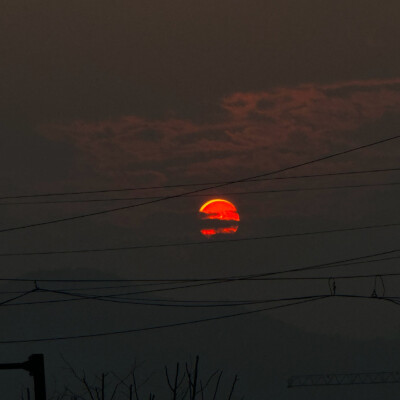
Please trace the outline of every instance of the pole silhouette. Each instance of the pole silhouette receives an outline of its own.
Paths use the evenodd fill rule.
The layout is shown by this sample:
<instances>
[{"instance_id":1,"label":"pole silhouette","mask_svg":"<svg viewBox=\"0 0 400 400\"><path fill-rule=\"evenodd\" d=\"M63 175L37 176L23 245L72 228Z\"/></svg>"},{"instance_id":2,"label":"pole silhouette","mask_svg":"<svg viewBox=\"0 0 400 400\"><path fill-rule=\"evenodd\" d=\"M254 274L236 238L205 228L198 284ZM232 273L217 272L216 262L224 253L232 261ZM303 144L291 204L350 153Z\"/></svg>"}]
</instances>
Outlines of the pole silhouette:
<instances>
[{"instance_id":1,"label":"pole silhouette","mask_svg":"<svg viewBox=\"0 0 400 400\"><path fill-rule=\"evenodd\" d=\"M44 367L44 358L43 354L32 354L26 362L20 363L6 363L0 364L0 370L18 369L22 369L28 371L33 378L34 382L34 386L35 400L46 400L45 374Z\"/></svg>"}]
</instances>

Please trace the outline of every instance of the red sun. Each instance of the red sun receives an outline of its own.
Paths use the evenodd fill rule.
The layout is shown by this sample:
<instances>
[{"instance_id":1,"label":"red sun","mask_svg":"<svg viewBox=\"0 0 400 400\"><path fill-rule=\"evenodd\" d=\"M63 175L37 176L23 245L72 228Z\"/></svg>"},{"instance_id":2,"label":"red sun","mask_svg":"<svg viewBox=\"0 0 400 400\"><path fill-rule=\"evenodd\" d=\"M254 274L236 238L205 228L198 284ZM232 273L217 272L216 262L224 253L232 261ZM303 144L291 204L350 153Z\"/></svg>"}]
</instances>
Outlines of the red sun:
<instances>
[{"instance_id":1,"label":"red sun","mask_svg":"<svg viewBox=\"0 0 400 400\"><path fill-rule=\"evenodd\" d=\"M205 220L235 221L236 222L240 221L240 218L236 208L232 203L226 200L222 199L213 199L208 201L202 205L199 211L201 213L201 218ZM238 228L238 224L230 224L229 226L213 227L200 230L202 234L209 237L218 234L231 234L236 232Z\"/></svg>"}]
</instances>

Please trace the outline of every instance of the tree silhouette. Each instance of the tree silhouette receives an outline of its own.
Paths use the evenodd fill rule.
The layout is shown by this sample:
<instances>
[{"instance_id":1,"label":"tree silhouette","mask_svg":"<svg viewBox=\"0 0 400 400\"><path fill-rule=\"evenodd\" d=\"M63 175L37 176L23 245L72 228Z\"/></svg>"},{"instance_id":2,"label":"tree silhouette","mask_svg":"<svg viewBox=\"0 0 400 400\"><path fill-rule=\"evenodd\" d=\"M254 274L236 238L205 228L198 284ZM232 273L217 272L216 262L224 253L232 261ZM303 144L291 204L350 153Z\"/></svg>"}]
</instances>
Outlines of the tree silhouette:
<instances>
[{"instance_id":1,"label":"tree silhouette","mask_svg":"<svg viewBox=\"0 0 400 400\"><path fill-rule=\"evenodd\" d=\"M165 380L166 385L162 388L151 386L151 379L155 373L148 376L140 382L138 381L137 372L138 365L136 363L128 374L122 378L113 372L104 372L89 379L83 369L80 373L64 359L64 361L69 371L78 385L76 389L66 385L61 391L56 391L53 395L49 397L49 400L118 400L122 399L135 400L154 400L159 397L164 398L169 394L170 400L216 400L223 399L232 400L233 395L238 378L236 374L228 392L224 396L220 389L223 372L218 369L204 379L201 376L199 368L199 356L196 356L194 364L191 366L186 362L183 369L178 361L172 369L173 373L166 365L164 366Z\"/></svg>"}]
</instances>

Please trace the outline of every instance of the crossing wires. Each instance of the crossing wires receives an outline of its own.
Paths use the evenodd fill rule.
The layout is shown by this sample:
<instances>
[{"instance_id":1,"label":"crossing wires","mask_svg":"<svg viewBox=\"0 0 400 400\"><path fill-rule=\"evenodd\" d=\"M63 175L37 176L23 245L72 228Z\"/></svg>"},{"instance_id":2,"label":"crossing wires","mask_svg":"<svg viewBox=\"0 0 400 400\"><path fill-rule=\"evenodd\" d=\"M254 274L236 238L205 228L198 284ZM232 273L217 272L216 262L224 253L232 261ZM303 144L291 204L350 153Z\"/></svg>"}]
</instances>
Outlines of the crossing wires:
<instances>
[{"instance_id":1,"label":"crossing wires","mask_svg":"<svg viewBox=\"0 0 400 400\"><path fill-rule=\"evenodd\" d=\"M138 203L112 208L94 212L86 213L68 217L61 218L23 225L0 229L0 234L15 231L28 229L43 226L61 223L90 217L112 213L120 211L144 206L182 197L198 193L231 185L261 178L292 170L305 166L348 154L399 139L400 135L396 135L366 144L344 150L339 152L333 153L310 160L300 163L295 164L282 168L239 179L234 180L221 183L201 188L188 191L183 193L171 195Z\"/></svg>"}]
</instances>

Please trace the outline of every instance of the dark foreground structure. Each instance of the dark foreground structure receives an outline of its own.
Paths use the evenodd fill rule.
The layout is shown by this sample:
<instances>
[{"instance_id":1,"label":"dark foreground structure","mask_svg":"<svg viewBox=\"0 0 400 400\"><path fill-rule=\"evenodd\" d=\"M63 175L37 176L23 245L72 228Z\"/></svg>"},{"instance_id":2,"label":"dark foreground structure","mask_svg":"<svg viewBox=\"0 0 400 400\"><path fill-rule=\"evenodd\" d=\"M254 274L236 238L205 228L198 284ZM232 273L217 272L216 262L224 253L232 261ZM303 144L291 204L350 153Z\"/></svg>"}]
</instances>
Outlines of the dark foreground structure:
<instances>
[{"instance_id":1,"label":"dark foreground structure","mask_svg":"<svg viewBox=\"0 0 400 400\"><path fill-rule=\"evenodd\" d=\"M26 362L20 363L8 363L0 364L0 369L3 370L18 369L22 369L28 371L33 378L34 382L34 386L35 400L46 400L45 374L44 367L44 358L43 354L32 354Z\"/></svg>"}]
</instances>

